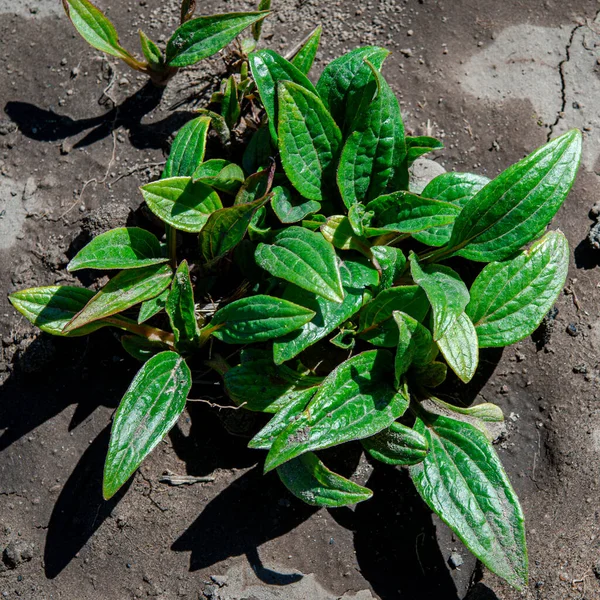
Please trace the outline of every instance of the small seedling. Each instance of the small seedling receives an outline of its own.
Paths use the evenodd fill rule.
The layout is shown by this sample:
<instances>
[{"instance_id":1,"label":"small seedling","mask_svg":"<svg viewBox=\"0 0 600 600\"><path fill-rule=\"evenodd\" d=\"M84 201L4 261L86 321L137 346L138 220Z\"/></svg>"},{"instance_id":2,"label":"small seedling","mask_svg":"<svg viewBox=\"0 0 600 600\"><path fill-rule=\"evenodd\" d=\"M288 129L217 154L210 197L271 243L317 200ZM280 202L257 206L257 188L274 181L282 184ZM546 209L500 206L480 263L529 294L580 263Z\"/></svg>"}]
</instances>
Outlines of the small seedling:
<instances>
[{"instance_id":1,"label":"small seedling","mask_svg":"<svg viewBox=\"0 0 600 600\"><path fill-rule=\"evenodd\" d=\"M265 471L275 470L290 492L313 506L339 507L370 499L372 491L332 471L321 461L320 450L357 440L374 460L406 467L419 494L484 565L519 589L526 585L528 568L523 511L492 445L489 423L503 420L502 410L491 403L462 408L438 399L435 391L450 371L467 383L477 371L479 348L508 346L530 335L552 307L566 280L569 250L564 234L545 230L567 196L575 178L581 155L581 133L575 129L547 143L491 180L477 174L449 172L434 178L423 190L411 189L409 168L416 158L442 145L436 139L405 136L399 104L380 71L388 52L378 47L357 48L328 64L314 86L307 76L318 46L318 29L290 62L268 48L251 52L231 78L215 99L221 102L221 114L207 111L184 126L174 141L162 178L140 188L149 209L166 224L166 244L144 228L117 228L95 238L72 259L68 269L121 270L97 293L78 287L55 286L22 290L9 296L13 306L46 333L77 337L108 326L123 330L122 346L143 364L115 413L104 474L104 498L113 496L172 427L184 409L193 382L192 373L213 369L234 406L273 415L248 445L266 452ZM205 156L207 134L212 124L224 144L221 155Z\"/></svg>"}]
</instances>

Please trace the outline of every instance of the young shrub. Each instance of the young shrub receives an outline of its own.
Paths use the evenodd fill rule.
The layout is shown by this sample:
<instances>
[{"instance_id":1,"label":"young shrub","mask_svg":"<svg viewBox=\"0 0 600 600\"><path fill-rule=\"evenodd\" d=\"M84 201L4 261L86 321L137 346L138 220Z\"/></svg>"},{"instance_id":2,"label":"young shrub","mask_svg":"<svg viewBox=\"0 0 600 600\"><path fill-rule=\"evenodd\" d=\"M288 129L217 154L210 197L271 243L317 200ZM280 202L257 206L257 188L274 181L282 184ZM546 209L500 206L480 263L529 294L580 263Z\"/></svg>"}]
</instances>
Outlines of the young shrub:
<instances>
[{"instance_id":1,"label":"young shrub","mask_svg":"<svg viewBox=\"0 0 600 600\"><path fill-rule=\"evenodd\" d=\"M106 326L123 330L123 348L144 363L115 414L104 476L104 496L111 498L174 424L184 408L194 372L213 368L234 406L271 415L270 421L250 440L249 447L266 451L265 471L275 470L290 492L311 505L335 507L367 500L372 492L329 470L318 455L321 450L358 440L373 459L407 468L419 494L484 565L520 590L527 582L528 565L523 512L494 449L485 423L503 420L501 409L488 403L464 409L438 400L434 392L450 370L467 383L477 370L479 348L512 344L530 335L553 305L566 279L569 249L563 233L545 229L570 192L581 156L581 133L574 129L542 146L492 180L466 173L446 173L433 179L419 195L410 189L409 166L419 155L442 146L436 139L406 137L399 106L380 70L388 51L377 47L359 48L329 63L314 86L307 78L321 30L310 36L292 63L272 50L253 51L224 87L220 115L210 111L186 124L175 140L162 179L140 188L149 209L165 223L166 245L149 232L135 228L114 229L89 242L71 261L69 269L121 269L96 295L82 288L59 286L18 291L9 297L16 309L48 334L80 336ZM221 156L205 156L206 133L211 124L226 143ZM179 66L202 55L170 42L169 64ZM250 140L238 136L240 119L254 126ZM481 270L469 288L460 274L476 266ZM185 236L187 253L182 257L176 241ZM251 121L262 106L262 122Z\"/></svg>"}]
</instances>

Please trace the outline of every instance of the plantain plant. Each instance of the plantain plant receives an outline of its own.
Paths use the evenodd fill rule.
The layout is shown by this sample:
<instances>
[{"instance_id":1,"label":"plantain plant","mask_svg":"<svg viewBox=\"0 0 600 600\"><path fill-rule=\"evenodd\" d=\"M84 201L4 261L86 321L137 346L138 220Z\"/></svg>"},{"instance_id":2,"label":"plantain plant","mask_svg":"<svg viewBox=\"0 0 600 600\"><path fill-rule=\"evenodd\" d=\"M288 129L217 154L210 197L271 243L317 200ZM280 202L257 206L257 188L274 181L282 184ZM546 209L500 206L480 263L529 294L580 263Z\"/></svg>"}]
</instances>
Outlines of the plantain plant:
<instances>
[{"instance_id":1,"label":"plantain plant","mask_svg":"<svg viewBox=\"0 0 600 600\"><path fill-rule=\"evenodd\" d=\"M449 172L436 177L421 191L412 189L408 170L416 158L442 145L435 139L405 135L399 104L380 71L388 52L380 47L358 48L329 63L314 86L307 76L318 47L319 28L290 62L269 48L252 51L215 97L221 107L191 120L177 135L161 178L140 188L148 209L165 224L165 243L148 230L133 227L113 229L96 237L72 259L67 269L119 270L98 293L80 287L50 286L11 293L12 305L46 333L70 337L85 335L106 326L122 330L121 344L128 353L143 363L115 413L104 473L103 494L112 498L181 416L192 386L192 372L210 369L235 407L268 414L270 419L248 444L266 452L265 472L274 470L291 493L313 506L339 507L370 499L372 491L328 469L319 456L320 450L357 440L373 460L406 467L419 494L484 565L517 588L526 585L528 569L523 511L492 445L489 423L503 420L501 408L487 403L465 408L440 400L435 393L450 371L467 383L477 371L479 348L508 346L531 334L554 303L565 282L570 252L563 233L545 230L573 185L581 154L581 133L575 129L547 143L491 180L477 174ZM222 145L206 156L207 135L213 126Z\"/></svg>"}]
</instances>

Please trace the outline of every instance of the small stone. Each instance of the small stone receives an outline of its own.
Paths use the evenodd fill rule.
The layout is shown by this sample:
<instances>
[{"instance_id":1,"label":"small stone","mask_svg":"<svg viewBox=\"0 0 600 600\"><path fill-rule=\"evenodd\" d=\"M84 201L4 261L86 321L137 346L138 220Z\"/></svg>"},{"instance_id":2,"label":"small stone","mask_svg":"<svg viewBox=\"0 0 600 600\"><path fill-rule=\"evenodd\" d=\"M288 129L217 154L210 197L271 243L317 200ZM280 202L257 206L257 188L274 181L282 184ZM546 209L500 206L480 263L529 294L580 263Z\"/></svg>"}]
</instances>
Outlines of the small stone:
<instances>
[{"instance_id":1,"label":"small stone","mask_svg":"<svg viewBox=\"0 0 600 600\"><path fill-rule=\"evenodd\" d=\"M566 328L566 332L572 337L577 337L579 334L577 327L574 323L569 323Z\"/></svg>"},{"instance_id":2,"label":"small stone","mask_svg":"<svg viewBox=\"0 0 600 600\"><path fill-rule=\"evenodd\" d=\"M590 216L594 218L597 218L600 214L600 201L596 201L595 203L590 210Z\"/></svg>"},{"instance_id":3,"label":"small stone","mask_svg":"<svg viewBox=\"0 0 600 600\"><path fill-rule=\"evenodd\" d=\"M410 36L414 35L414 31L411 29L410 28L407 32L407 35Z\"/></svg>"},{"instance_id":4,"label":"small stone","mask_svg":"<svg viewBox=\"0 0 600 600\"><path fill-rule=\"evenodd\" d=\"M66 58L62 58L60 62L60 63L61 66L65 66L67 64L67 60Z\"/></svg>"},{"instance_id":5,"label":"small stone","mask_svg":"<svg viewBox=\"0 0 600 600\"><path fill-rule=\"evenodd\" d=\"M2 555L2 562L10 569L14 569L20 564L32 560L33 556L33 545L28 543L23 540L15 540L6 547Z\"/></svg>"},{"instance_id":6,"label":"small stone","mask_svg":"<svg viewBox=\"0 0 600 600\"><path fill-rule=\"evenodd\" d=\"M587 374L587 366L583 363L576 365L572 369L574 373L585 374L583 375Z\"/></svg>"},{"instance_id":7,"label":"small stone","mask_svg":"<svg viewBox=\"0 0 600 600\"><path fill-rule=\"evenodd\" d=\"M525 359L526 358L524 354L517 350L515 353L515 357L518 363L519 362L523 362Z\"/></svg>"},{"instance_id":8,"label":"small stone","mask_svg":"<svg viewBox=\"0 0 600 600\"><path fill-rule=\"evenodd\" d=\"M406 57L410 57L413 55L413 51L409 48L404 48L406 49L400 49L401 54L402 54Z\"/></svg>"},{"instance_id":9,"label":"small stone","mask_svg":"<svg viewBox=\"0 0 600 600\"><path fill-rule=\"evenodd\" d=\"M448 560L448 562L451 567L451 568L456 569L465 563L462 557L459 553L455 552L453 552L450 556Z\"/></svg>"},{"instance_id":10,"label":"small stone","mask_svg":"<svg viewBox=\"0 0 600 600\"><path fill-rule=\"evenodd\" d=\"M228 581L228 577L225 575L211 575L210 578L214 583L220 587L223 587L227 585Z\"/></svg>"},{"instance_id":11,"label":"small stone","mask_svg":"<svg viewBox=\"0 0 600 600\"><path fill-rule=\"evenodd\" d=\"M129 81L126 77L122 77L119 81L119 85L121 86L125 86L129 85L130 82Z\"/></svg>"}]
</instances>

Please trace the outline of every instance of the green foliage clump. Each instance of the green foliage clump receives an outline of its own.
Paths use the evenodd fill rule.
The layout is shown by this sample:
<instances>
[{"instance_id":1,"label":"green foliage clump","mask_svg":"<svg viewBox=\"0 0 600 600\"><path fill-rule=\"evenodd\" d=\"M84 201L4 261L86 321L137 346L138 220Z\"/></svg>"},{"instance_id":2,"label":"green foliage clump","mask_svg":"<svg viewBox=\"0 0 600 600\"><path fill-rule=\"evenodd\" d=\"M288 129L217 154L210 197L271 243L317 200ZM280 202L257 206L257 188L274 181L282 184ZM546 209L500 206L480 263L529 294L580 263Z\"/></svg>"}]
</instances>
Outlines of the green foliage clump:
<instances>
[{"instance_id":1,"label":"green foliage clump","mask_svg":"<svg viewBox=\"0 0 600 600\"><path fill-rule=\"evenodd\" d=\"M123 348L143 363L115 415L104 475L104 497L111 498L175 423L185 406L195 370L213 368L234 406L273 415L248 445L266 452L265 471L276 470L283 484L295 495L311 505L337 507L369 499L373 492L329 470L318 455L323 449L358 440L373 459L407 467L421 497L485 565L519 589L528 581L523 511L492 445L487 423L503 420L501 409L489 403L462 409L435 397L449 370L468 383L477 371L479 348L507 346L531 335L555 301L566 279L569 249L563 233L545 230L573 185L581 154L581 134L575 129L551 141L492 179L467 173L448 172L433 179L420 193L411 188L409 170L414 159L442 145L434 138L405 136L399 104L380 71L388 52L375 46L354 50L328 64L315 85L306 77L318 48L319 28L290 61L270 49L250 50L213 98L221 112L207 111L184 126L175 140L161 179L140 188L149 209L165 223L166 243L142 228L118 228L96 237L73 258L68 269L121 270L98 293L62 285L18 291L10 296L11 304L46 333L77 337L107 326L121 329ZM179 44L179 29L168 44L166 66L183 66L203 57L202 43ZM212 126L221 142L221 151L206 157L207 136ZM86 31L74 15L90 4L85 0L66 0L76 27ZM105 26L104 47L117 48L115 36ZM240 31L232 27L217 35L219 45ZM197 31L198 19L187 21L181 29ZM262 11L243 22L260 23Z\"/></svg>"}]
</instances>

